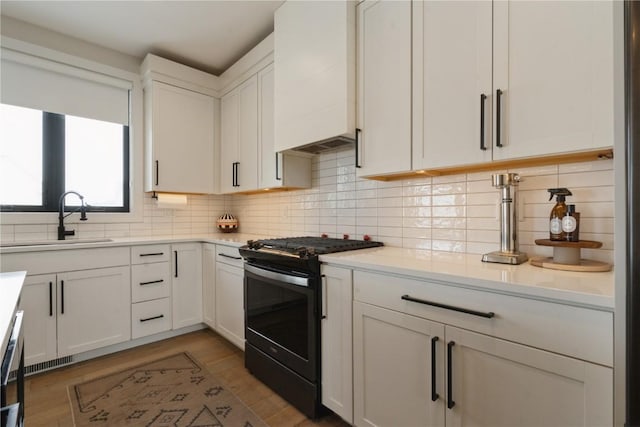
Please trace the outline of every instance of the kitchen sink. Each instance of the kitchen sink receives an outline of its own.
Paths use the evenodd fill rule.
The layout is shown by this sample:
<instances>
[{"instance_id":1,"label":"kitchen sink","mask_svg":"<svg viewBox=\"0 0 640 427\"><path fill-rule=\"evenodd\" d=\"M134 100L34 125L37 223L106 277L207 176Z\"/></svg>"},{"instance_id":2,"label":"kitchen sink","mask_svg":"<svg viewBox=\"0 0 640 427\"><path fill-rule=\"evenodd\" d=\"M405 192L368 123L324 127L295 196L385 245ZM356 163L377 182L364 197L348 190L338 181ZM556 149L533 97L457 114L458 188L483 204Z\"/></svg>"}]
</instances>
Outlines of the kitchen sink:
<instances>
[{"instance_id":1,"label":"kitchen sink","mask_svg":"<svg viewBox=\"0 0 640 427\"><path fill-rule=\"evenodd\" d=\"M111 242L113 239L103 238L96 238L94 239L80 239L58 240L25 241L17 242L1 242L0 247L13 247L32 246L69 245L77 244L98 243Z\"/></svg>"}]
</instances>

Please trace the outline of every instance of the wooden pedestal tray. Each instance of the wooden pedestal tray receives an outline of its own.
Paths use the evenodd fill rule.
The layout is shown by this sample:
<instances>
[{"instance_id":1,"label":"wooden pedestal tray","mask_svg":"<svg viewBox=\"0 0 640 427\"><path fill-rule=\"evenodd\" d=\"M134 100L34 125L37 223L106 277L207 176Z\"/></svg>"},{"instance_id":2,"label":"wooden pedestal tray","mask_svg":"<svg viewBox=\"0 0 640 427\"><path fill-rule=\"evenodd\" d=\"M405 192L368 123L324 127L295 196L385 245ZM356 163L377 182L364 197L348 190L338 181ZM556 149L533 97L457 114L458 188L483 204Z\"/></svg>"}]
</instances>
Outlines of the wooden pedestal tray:
<instances>
[{"instance_id":1,"label":"wooden pedestal tray","mask_svg":"<svg viewBox=\"0 0 640 427\"><path fill-rule=\"evenodd\" d=\"M603 272L610 271L612 267L610 263L592 260L581 259L579 251L583 248L596 249L601 247L603 243L596 241L583 240L576 242L558 241L554 241L547 239L536 239L535 244L543 246L552 246L554 251L553 257L545 257L531 258L530 263L535 266L546 268L569 271L592 272Z\"/></svg>"}]
</instances>

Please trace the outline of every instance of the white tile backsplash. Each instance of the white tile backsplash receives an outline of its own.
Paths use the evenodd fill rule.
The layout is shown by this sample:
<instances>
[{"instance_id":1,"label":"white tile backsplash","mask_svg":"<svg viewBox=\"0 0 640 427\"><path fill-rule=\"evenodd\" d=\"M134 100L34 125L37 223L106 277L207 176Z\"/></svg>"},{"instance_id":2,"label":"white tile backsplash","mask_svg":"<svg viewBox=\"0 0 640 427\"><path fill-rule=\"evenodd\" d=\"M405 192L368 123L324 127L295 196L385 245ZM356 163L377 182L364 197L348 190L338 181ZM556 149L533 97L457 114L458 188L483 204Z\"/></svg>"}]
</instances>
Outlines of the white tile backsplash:
<instances>
[{"instance_id":1,"label":"white tile backsplash","mask_svg":"<svg viewBox=\"0 0 640 427\"><path fill-rule=\"evenodd\" d=\"M99 223L91 218L84 224L70 217L69 228L77 229L75 238L128 237L216 232L215 219L227 211L239 218L241 232L273 236L318 235L322 233L341 238L344 233L357 240L365 234L390 246L455 252L484 253L499 249L499 192L491 186L491 174L507 171L482 172L434 177L417 177L396 181L379 181L356 178L353 150L340 150L316 155L312 163L313 189L231 196L209 196L189 195L187 208L178 210L158 209L149 193L145 195L143 221L126 223ZM509 170L523 176L519 192L521 215L518 223L521 249L532 255L551 256L551 248L536 246L533 241L548 237L548 216L554 202L549 202L547 188L567 186L575 195L567 198L567 203L575 203L577 211L581 213L580 235L582 239L603 241L603 249L583 251L584 258L613 262L614 198L613 160L525 168ZM56 239L56 224L10 224L9 217L0 215L0 240L5 241Z\"/></svg>"}]
</instances>

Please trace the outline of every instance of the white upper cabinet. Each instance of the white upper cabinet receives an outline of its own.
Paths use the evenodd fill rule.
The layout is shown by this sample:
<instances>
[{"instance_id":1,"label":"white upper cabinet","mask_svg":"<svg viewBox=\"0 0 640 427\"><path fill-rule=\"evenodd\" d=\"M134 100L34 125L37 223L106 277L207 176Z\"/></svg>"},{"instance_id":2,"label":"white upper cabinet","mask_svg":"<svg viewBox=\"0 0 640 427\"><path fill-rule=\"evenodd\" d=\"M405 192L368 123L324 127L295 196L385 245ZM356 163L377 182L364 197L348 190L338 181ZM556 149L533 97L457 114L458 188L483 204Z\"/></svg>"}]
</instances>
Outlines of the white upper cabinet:
<instances>
[{"instance_id":1,"label":"white upper cabinet","mask_svg":"<svg viewBox=\"0 0 640 427\"><path fill-rule=\"evenodd\" d=\"M497 105L496 90L502 90L501 107L494 122L500 117L500 127L494 134L494 159L519 158L546 154L579 151L612 146L614 138L614 1L498 2L494 4L493 105Z\"/></svg>"},{"instance_id":2,"label":"white upper cabinet","mask_svg":"<svg viewBox=\"0 0 640 427\"><path fill-rule=\"evenodd\" d=\"M271 188L311 188L311 158L305 155L291 152L279 153L275 151L274 128L274 67L272 63L258 73L258 79L259 97L258 122L259 129L258 136L259 154L258 187L262 189Z\"/></svg>"},{"instance_id":3,"label":"white upper cabinet","mask_svg":"<svg viewBox=\"0 0 640 427\"><path fill-rule=\"evenodd\" d=\"M214 193L214 98L210 96L158 81L151 81L145 88L145 134L146 158L145 191L157 191L187 193Z\"/></svg>"},{"instance_id":4,"label":"white upper cabinet","mask_svg":"<svg viewBox=\"0 0 640 427\"><path fill-rule=\"evenodd\" d=\"M488 1L458 1L450 2L414 2L414 47L414 132L415 142L413 154L414 169L433 168L491 161L492 40L492 3Z\"/></svg>"},{"instance_id":5,"label":"white upper cabinet","mask_svg":"<svg viewBox=\"0 0 640 427\"><path fill-rule=\"evenodd\" d=\"M355 137L355 1L305 2L287 1L275 13L275 49L274 53L275 69L275 110L274 114L275 146L276 151L282 151L341 136Z\"/></svg>"},{"instance_id":6,"label":"white upper cabinet","mask_svg":"<svg viewBox=\"0 0 640 427\"><path fill-rule=\"evenodd\" d=\"M358 103L357 126L359 133L356 164L358 176L381 175L411 169L412 130L411 125L412 58L411 45L411 1L370 1L366 0L357 6L358 47L357 51L358 65L358 88L357 95Z\"/></svg>"},{"instance_id":7,"label":"white upper cabinet","mask_svg":"<svg viewBox=\"0 0 640 427\"><path fill-rule=\"evenodd\" d=\"M466 2L414 2L414 170L445 167L591 150L613 146L614 79L614 3L610 1L593 2L533 1L470 1Z\"/></svg>"},{"instance_id":8,"label":"white upper cabinet","mask_svg":"<svg viewBox=\"0 0 640 427\"><path fill-rule=\"evenodd\" d=\"M257 75L253 75L222 98L221 109L221 135L221 189L223 193L229 193L256 190L258 186L258 80Z\"/></svg>"}]
</instances>

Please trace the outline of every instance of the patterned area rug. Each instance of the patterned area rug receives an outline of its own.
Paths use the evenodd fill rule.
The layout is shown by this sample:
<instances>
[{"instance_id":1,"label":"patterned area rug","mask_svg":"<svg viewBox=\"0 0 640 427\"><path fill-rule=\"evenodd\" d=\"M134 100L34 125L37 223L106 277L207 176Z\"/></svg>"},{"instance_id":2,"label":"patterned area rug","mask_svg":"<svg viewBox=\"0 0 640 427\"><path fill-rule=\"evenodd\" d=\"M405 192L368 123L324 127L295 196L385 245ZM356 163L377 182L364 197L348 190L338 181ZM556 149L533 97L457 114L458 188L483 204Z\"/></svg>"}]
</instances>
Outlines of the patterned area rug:
<instances>
[{"instance_id":1,"label":"patterned area rug","mask_svg":"<svg viewBox=\"0 0 640 427\"><path fill-rule=\"evenodd\" d=\"M184 426L194 427L201 426L266 427L265 423L233 394L224 388L218 380L187 353L181 353L100 378L68 387L75 427L94 426L138 426L153 427Z\"/></svg>"}]
</instances>

